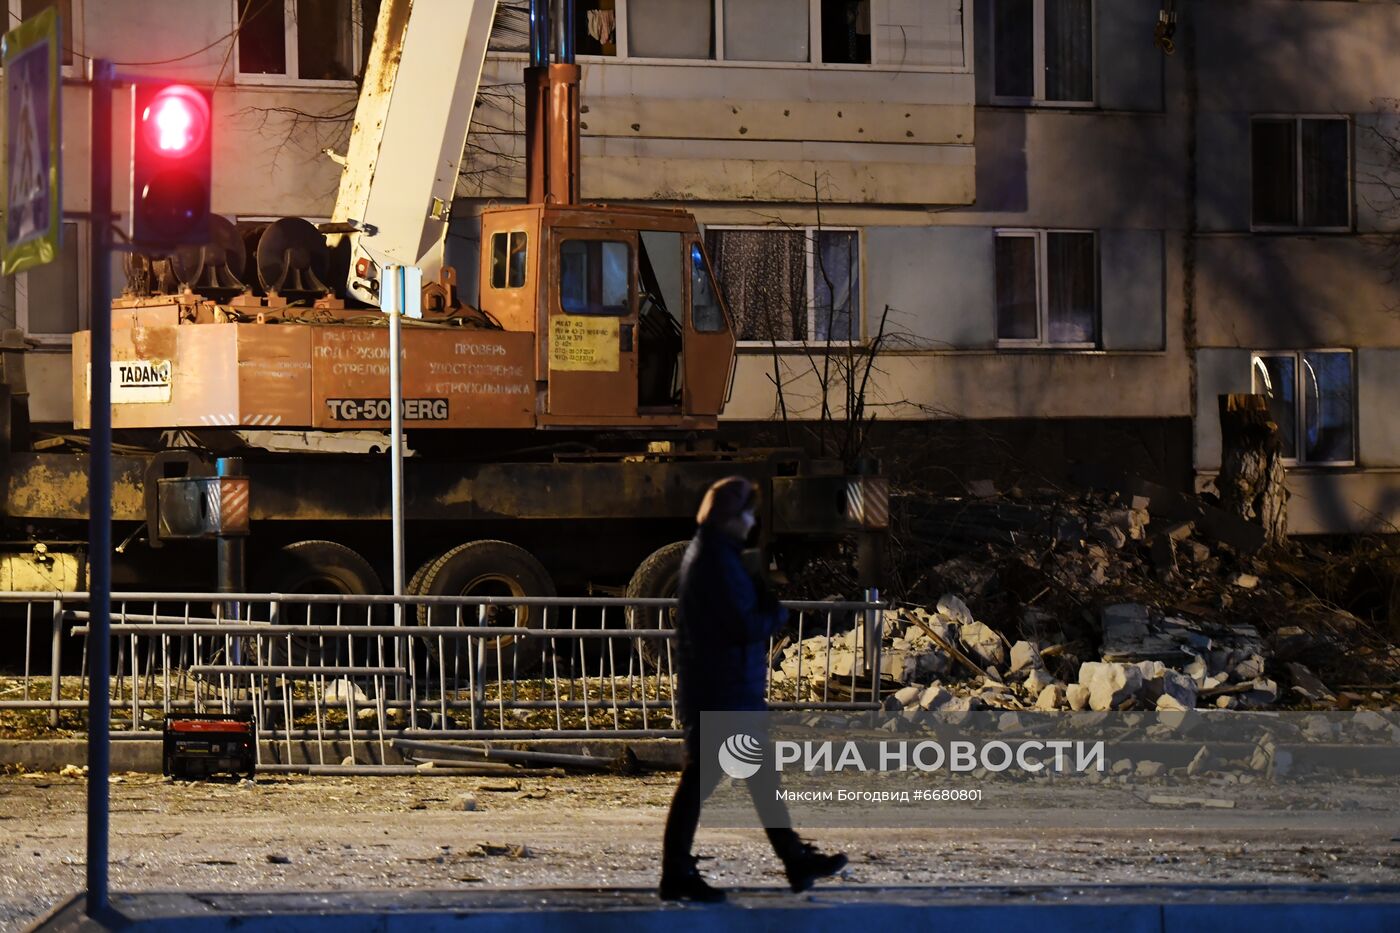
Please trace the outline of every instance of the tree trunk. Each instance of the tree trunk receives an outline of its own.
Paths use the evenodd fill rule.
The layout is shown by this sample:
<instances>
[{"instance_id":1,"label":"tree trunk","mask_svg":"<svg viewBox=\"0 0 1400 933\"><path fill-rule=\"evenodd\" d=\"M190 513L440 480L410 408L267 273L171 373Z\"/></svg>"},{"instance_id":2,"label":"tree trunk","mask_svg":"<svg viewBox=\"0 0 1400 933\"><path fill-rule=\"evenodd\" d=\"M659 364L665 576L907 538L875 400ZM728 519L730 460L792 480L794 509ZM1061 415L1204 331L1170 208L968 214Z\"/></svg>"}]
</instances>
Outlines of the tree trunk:
<instances>
[{"instance_id":1,"label":"tree trunk","mask_svg":"<svg viewBox=\"0 0 1400 933\"><path fill-rule=\"evenodd\" d=\"M1217 481L1223 508L1247 521L1263 525L1266 547L1282 546L1287 540L1286 494L1281 440L1264 395L1228 394L1219 396L1219 413L1222 441L1222 466Z\"/></svg>"}]
</instances>

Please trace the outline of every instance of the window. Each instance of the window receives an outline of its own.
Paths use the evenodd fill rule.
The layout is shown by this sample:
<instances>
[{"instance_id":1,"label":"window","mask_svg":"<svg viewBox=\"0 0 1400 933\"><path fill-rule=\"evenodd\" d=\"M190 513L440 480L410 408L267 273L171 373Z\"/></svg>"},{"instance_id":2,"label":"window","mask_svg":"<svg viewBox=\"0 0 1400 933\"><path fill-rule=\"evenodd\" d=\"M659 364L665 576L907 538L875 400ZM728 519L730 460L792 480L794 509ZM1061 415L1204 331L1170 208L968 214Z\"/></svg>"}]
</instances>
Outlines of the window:
<instances>
[{"instance_id":1,"label":"window","mask_svg":"<svg viewBox=\"0 0 1400 933\"><path fill-rule=\"evenodd\" d=\"M1307 351L1261 351L1253 354L1251 364L1253 392L1266 397L1275 422L1279 427L1284 458L1298 463L1348 465L1355 462L1354 362L1352 352L1344 350L1311 350Z\"/></svg>"},{"instance_id":2,"label":"window","mask_svg":"<svg viewBox=\"0 0 1400 933\"><path fill-rule=\"evenodd\" d=\"M1094 98L1094 43L1093 0L994 0L993 21L993 82L995 97L1031 102L1090 103Z\"/></svg>"},{"instance_id":3,"label":"window","mask_svg":"<svg viewBox=\"0 0 1400 933\"><path fill-rule=\"evenodd\" d=\"M239 25L237 57L239 75L255 80L273 78L318 82L349 82L359 74L377 18L381 0L236 0L235 14Z\"/></svg>"},{"instance_id":4,"label":"window","mask_svg":"<svg viewBox=\"0 0 1400 933\"><path fill-rule=\"evenodd\" d=\"M995 243L995 281L998 340L1005 345L1094 347L1098 336L1098 271L1096 237L1092 232L1082 231L998 230Z\"/></svg>"},{"instance_id":5,"label":"window","mask_svg":"<svg viewBox=\"0 0 1400 933\"><path fill-rule=\"evenodd\" d=\"M870 64L872 48L870 0L821 0L822 61L827 63Z\"/></svg>"},{"instance_id":6,"label":"window","mask_svg":"<svg viewBox=\"0 0 1400 933\"><path fill-rule=\"evenodd\" d=\"M636 60L723 61L750 63L811 63L899 68L921 67L965 71L969 62L970 30L964 29L965 0L606 0L577 0L572 27L576 54ZM489 48L494 52L528 52L528 0L502 0L498 7Z\"/></svg>"},{"instance_id":7,"label":"window","mask_svg":"<svg viewBox=\"0 0 1400 933\"><path fill-rule=\"evenodd\" d=\"M10 0L9 5L11 23L7 30L17 24L16 18L20 21L27 20L48 8L57 6L59 10L62 48L60 65L67 67L74 64L74 35L72 5L72 0Z\"/></svg>"},{"instance_id":8,"label":"window","mask_svg":"<svg viewBox=\"0 0 1400 933\"><path fill-rule=\"evenodd\" d=\"M708 0L630 0L628 5L629 47L632 56L646 58L679 59L710 59L715 57L714 26L714 4Z\"/></svg>"},{"instance_id":9,"label":"window","mask_svg":"<svg viewBox=\"0 0 1400 933\"><path fill-rule=\"evenodd\" d=\"M527 234L522 231L494 233L492 237L492 260L491 287L497 289L515 289L525 286L527 270Z\"/></svg>"},{"instance_id":10,"label":"window","mask_svg":"<svg viewBox=\"0 0 1400 933\"><path fill-rule=\"evenodd\" d=\"M42 343L68 344L74 332L87 326L87 258L86 227L74 222L64 222L63 227L63 241L61 253L54 261L16 276L16 299L19 327Z\"/></svg>"},{"instance_id":11,"label":"window","mask_svg":"<svg viewBox=\"0 0 1400 933\"><path fill-rule=\"evenodd\" d=\"M810 228L793 230L712 228L706 231L706 245L715 265L715 273L733 314L738 341L755 343L857 342L861 334L861 313L859 235L857 231Z\"/></svg>"},{"instance_id":12,"label":"window","mask_svg":"<svg viewBox=\"0 0 1400 933\"><path fill-rule=\"evenodd\" d=\"M1251 128L1252 194L1252 225L1257 228L1349 229L1351 223L1350 126L1346 118L1268 118L1254 118Z\"/></svg>"},{"instance_id":13,"label":"window","mask_svg":"<svg viewBox=\"0 0 1400 933\"><path fill-rule=\"evenodd\" d=\"M567 240L560 247L560 291L563 310L568 314L627 315L630 311L631 250L626 242L595 240Z\"/></svg>"},{"instance_id":14,"label":"window","mask_svg":"<svg viewBox=\"0 0 1400 933\"><path fill-rule=\"evenodd\" d=\"M617 0L576 0L576 19L574 26L575 52L582 55L617 56Z\"/></svg>"}]
</instances>

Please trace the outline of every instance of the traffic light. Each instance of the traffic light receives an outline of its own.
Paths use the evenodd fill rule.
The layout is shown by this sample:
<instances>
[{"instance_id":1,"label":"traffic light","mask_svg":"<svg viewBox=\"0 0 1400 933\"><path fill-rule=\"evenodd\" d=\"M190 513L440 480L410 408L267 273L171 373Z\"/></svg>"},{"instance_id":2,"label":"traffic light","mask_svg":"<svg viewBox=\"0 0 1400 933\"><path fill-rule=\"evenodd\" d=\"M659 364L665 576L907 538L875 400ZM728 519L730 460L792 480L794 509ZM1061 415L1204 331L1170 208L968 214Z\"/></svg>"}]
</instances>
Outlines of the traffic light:
<instances>
[{"instance_id":1,"label":"traffic light","mask_svg":"<svg viewBox=\"0 0 1400 933\"><path fill-rule=\"evenodd\" d=\"M202 245L210 240L212 113L210 92L187 85L139 83L133 86L132 167L132 243L142 246Z\"/></svg>"}]
</instances>

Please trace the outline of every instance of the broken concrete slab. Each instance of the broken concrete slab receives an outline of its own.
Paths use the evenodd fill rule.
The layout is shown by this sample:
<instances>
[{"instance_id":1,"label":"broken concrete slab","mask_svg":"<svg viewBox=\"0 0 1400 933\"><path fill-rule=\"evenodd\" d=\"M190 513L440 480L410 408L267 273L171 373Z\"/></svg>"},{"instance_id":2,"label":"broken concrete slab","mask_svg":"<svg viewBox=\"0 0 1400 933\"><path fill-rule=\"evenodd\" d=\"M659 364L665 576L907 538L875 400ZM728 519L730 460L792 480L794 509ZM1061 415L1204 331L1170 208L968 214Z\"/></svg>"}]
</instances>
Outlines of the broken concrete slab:
<instances>
[{"instance_id":1,"label":"broken concrete slab","mask_svg":"<svg viewBox=\"0 0 1400 933\"><path fill-rule=\"evenodd\" d=\"M1123 708L1130 701L1135 699L1142 690L1142 673L1136 666L1105 662L1086 662L1081 665L1079 673L1079 683L1089 689L1089 707L1097 712Z\"/></svg>"},{"instance_id":2,"label":"broken concrete slab","mask_svg":"<svg viewBox=\"0 0 1400 933\"><path fill-rule=\"evenodd\" d=\"M969 653L985 667L1001 667L1005 665L1007 657L1006 648L1001 636L985 624L978 622L970 622L959 627L959 640ZM940 599L940 610L944 603Z\"/></svg>"}]
</instances>

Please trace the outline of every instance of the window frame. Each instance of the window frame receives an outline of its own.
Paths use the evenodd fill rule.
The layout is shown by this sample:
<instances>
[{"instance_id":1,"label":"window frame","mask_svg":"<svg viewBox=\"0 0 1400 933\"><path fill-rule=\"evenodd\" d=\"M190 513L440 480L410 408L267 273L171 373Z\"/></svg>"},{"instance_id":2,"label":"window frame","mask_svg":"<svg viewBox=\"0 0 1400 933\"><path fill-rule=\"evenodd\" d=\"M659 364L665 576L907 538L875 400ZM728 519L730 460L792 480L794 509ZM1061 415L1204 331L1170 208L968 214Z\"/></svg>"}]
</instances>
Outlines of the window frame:
<instances>
[{"instance_id":1,"label":"window frame","mask_svg":"<svg viewBox=\"0 0 1400 933\"><path fill-rule=\"evenodd\" d=\"M963 13L963 63L961 67L877 62L877 38L872 32L871 64L827 63L820 60L820 0L808 0L809 59L801 62L726 59L723 38L723 14L724 0L715 0L714 32L715 58L687 59L641 57L631 55L629 32L629 0L617 0L616 21L616 55L577 55L576 60L582 63L675 66L718 66L752 68L823 69L857 71L971 74L974 68L971 5L964 0ZM488 58L529 60L529 52L488 50Z\"/></svg>"},{"instance_id":2,"label":"window frame","mask_svg":"<svg viewBox=\"0 0 1400 933\"><path fill-rule=\"evenodd\" d=\"M786 233L801 232L804 238L807 305L806 321L809 334L816 334L816 238L820 233L841 232L855 233L857 240L858 309L856 313L857 321L853 322L854 340L745 340L740 337L737 323L728 307L728 299L724 297L724 288L713 271L713 264L706 249L705 256L727 317L738 349L752 348L857 347L866 344L866 298L866 251L864 229L856 226L802 225L752 225L719 223L703 225L700 235L701 243L709 231L756 231Z\"/></svg>"},{"instance_id":3,"label":"window frame","mask_svg":"<svg viewBox=\"0 0 1400 933\"><path fill-rule=\"evenodd\" d=\"M994 329L997 333L996 346L1000 349L1099 350L1102 342L1102 276L1099 231L1095 229L1060 227L1037 228L1019 227L994 228L992 257ZM1048 234L1089 234L1093 241L1094 269L1093 273L1094 291L1093 303L1095 335L1093 341L1053 342L1048 339L1049 325ZM999 330L999 320L994 320L999 310L995 293L996 265L996 239L1003 237L1033 238L1035 243L1037 324L1038 334L1037 338L1001 338Z\"/></svg>"},{"instance_id":4,"label":"window frame","mask_svg":"<svg viewBox=\"0 0 1400 933\"><path fill-rule=\"evenodd\" d=\"M90 243L88 222L77 220L63 220L63 224L73 224L75 228L71 237L71 242L77 253L77 281L76 285L77 319L74 333L62 333L35 332L30 329L30 270L14 275L16 326L29 338L33 340L42 348L71 348L73 334L90 328L91 308L90 271ZM65 247L69 244L70 238L65 234L64 241Z\"/></svg>"},{"instance_id":5,"label":"window frame","mask_svg":"<svg viewBox=\"0 0 1400 933\"><path fill-rule=\"evenodd\" d=\"M1357 357L1355 348L1339 347L1310 347L1299 349L1255 349L1250 351L1249 373L1250 391L1254 393L1255 370L1260 357L1291 357L1294 365L1295 405L1295 430L1294 445L1297 456L1281 458L1284 465L1294 467L1353 468L1358 465L1357 453L1360 444ZM1350 458L1343 460L1310 460L1306 458L1306 396L1303 363L1305 355L1312 353L1346 353L1350 359L1352 448Z\"/></svg>"},{"instance_id":6,"label":"window frame","mask_svg":"<svg viewBox=\"0 0 1400 933\"><path fill-rule=\"evenodd\" d=\"M298 76L298 64L296 0L283 0L284 33L286 72L279 74L252 72L242 72L239 65L241 36L239 25L238 0L229 0L232 16L229 28L236 30L232 59L234 83L238 85L336 89L357 88L365 63L363 59L363 5L361 0L350 0L352 37L351 46L353 78L348 79L303 79Z\"/></svg>"},{"instance_id":7,"label":"window frame","mask_svg":"<svg viewBox=\"0 0 1400 933\"><path fill-rule=\"evenodd\" d=\"M994 105L1016 107L1081 109L1094 109L1098 107L1098 89L1100 44L1099 39L1099 0L1091 0L1091 97L1088 101L1046 99L1045 94L1046 85L1045 26L1045 0L1033 0L1032 46L1033 57L1032 64L1033 93L1031 97L998 95L995 84L997 55L995 29L989 27L988 43L991 74L991 101ZM994 21L996 0L992 0Z\"/></svg>"},{"instance_id":8,"label":"window frame","mask_svg":"<svg viewBox=\"0 0 1400 933\"><path fill-rule=\"evenodd\" d=\"M1350 233L1354 231L1356 222L1355 122L1352 114L1280 113L1257 113L1250 115L1248 152L1250 163L1250 178L1249 227L1251 233ZM1302 125L1305 120L1343 121L1347 131L1346 184L1347 223L1343 226L1304 226L1302 222L1304 201L1302 161ZM1264 121L1291 121L1293 125L1293 152L1295 169L1294 188L1294 210L1298 223L1292 225L1276 224L1259 224L1255 222L1253 142L1255 124Z\"/></svg>"}]
</instances>

